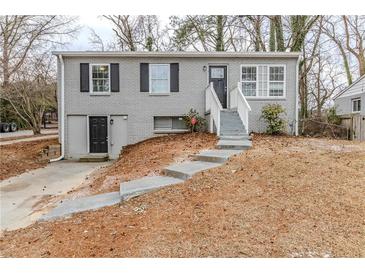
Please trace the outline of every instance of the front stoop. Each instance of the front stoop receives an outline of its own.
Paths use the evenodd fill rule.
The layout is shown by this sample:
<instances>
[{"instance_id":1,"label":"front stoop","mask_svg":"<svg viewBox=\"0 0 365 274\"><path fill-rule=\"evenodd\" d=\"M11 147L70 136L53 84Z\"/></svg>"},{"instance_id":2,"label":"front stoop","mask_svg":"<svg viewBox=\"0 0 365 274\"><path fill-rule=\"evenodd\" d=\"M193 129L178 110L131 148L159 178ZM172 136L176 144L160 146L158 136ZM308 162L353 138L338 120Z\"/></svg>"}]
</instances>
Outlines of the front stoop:
<instances>
[{"instance_id":1,"label":"front stoop","mask_svg":"<svg viewBox=\"0 0 365 274\"><path fill-rule=\"evenodd\" d=\"M249 148L252 146L252 142L249 140L219 140L216 146L219 149L233 149L244 150Z\"/></svg>"},{"instance_id":2,"label":"front stoop","mask_svg":"<svg viewBox=\"0 0 365 274\"><path fill-rule=\"evenodd\" d=\"M91 154L85 155L80 157L79 161L82 162L104 162L109 160L109 158L108 154L103 153L97 154Z\"/></svg>"},{"instance_id":3,"label":"front stoop","mask_svg":"<svg viewBox=\"0 0 365 274\"><path fill-rule=\"evenodd\" d=\"M159 189L163 187L180 183L184 182L183 180L171 177L163 176L152 176L150 177L143 177L143 178L121 183L120 186L120 192L121 200L123 201L140 195L149 192Z\"/></svg>"},{"instance_id":4,"label":"front stoop","mask_svg":"<svg viewBox=\"0 0 365 274\"><path fill-rule=\"evenodd\" d=\"M69 216L75 213L80 212L91 210L95 210L103 207L108 206L114 205L121 202L121 198L119 192L111 192L109 193L105 193L86 197L82 197L71 200L67 200L60 202L58 206L45 215L41 217L40 221L43 221L63 217Z\"/></svg>"},{"instance_id":5,"label":"front stoop","mask_svg":"<svg viewBox=\"0 0 365 274\"><path fill-rule=\"evenodd\" d=\"M216 163L201 161L188 161L177 164L174 164L169 166L162 171L165 175L177 178L184 180L186 180L190 178L195 174L197 173L208 169L217 167L221 165L221 163Z\"/></svg>"},{"instance_id":6,"label":"front stoop","mask_svg":"<svg viewBox=\"0 0 365 274\"><path fill-rule=\"evenodd\" d=\"M200 161L210 162L219 163L223 163L227 161L230 157L240 153L244 150L230 150L222 149L218 149L216 150L208 150L202 151L198 154L194 156L194 159Z\"/></svg>"}]
</instances>

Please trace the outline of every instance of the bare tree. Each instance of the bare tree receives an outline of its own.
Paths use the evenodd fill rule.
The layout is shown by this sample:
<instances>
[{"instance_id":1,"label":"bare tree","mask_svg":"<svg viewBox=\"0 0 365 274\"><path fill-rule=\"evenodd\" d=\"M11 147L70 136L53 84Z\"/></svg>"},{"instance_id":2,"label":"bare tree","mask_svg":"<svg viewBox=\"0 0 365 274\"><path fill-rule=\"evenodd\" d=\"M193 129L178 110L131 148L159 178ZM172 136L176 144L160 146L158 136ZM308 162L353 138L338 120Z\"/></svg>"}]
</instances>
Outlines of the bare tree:
<instances>
[{"instance_id":1,"label":"bare tree","mask_svg":"<svg viewBox=\"0 0 365 274\"><path fill-rule=\"evenodd\" d=\"M54 43L63 44L64 40L73 35L78 28L74 26L76 19L75 17L60 16L49 15L51 16L30 16L6 15L0 17L0 64L2 79L2 85L4 89L7 87L10 82L12 77L23 65L30 56Z\"/></svg>"},{"instance_id":2,"label":"bare tree","mask_svg":"<svg viewBox=\"0 0 365 274\"><path fill-rule=\"evenodd\" d=\"M113 27L113 31L116 36L118 45L121 50L126 51L135 51L139 50L158 51L164 48L165 44L163 38L167 33L160 28L160 23L158 17L154 15L137 16L121 15L105 15L104 17L111 23Z\"/></svg>"},{"instance_id":3,"label":"bare tree","mask_svg":"<svg viewBox=\"0 0 365 274\"><path fill-rule=\"evenodd\" d=\"M52 61L49 55L44 54L33 58L30 61L29 59L23 64L22 68L16 71L13 76L13 81L9 86L9 88L0 93L0 99L4 100L10 104L16 113L25 123L29 127L33 130L34 134L40 134L43 116L47 108L56 108L56 100L54 95L56 89L55 72L52 65Z\"/></svg>"},{"instance_id":4,"label":"bare tree","mask_svg":"<svg viewBox=\"0 0 365 274\"><path fill-rule=\"evenodd\" d=\"M342 16L343 21L344 25L346 45L346 49L355 57L358 63L359 75L361 76L365 74L365 47L364 43L365 39L365 16Z\"/></svg>"}]
</instances>

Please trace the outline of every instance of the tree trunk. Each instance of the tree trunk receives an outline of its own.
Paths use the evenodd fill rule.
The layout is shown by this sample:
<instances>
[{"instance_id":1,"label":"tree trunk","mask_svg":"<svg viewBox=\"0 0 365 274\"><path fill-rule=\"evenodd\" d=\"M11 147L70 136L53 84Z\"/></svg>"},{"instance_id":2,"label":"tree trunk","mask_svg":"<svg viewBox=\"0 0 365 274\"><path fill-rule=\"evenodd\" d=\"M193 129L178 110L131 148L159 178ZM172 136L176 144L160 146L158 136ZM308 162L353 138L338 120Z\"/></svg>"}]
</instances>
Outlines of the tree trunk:
<instances>
[{"instance_id":1,"label":"tree trunk","mask_svg":"<svg viewBox=\"0 0 365 274\"><path fill-rule=\"evenodd\" d=\"M217 18L217 26L216 24L217 32L216 47L216 51L224 51L224 46L223 29L223 17L222 15L218 15Z\"/></svg>"},{"instance_id":2,"label":"tree trunk","mask_svg":"<svg viewBox=\"0 0 365 274\"><path fill-rule=\"evenodd\" d=\"M276 16L275 17L275 29L276 35L277 51L281 52L285 51L284 40L283 29L282 20L280 15Z\"/></svg>"},{"instance_id":3,"label":"tree trunk","mask_svg":"<svg viewBox=\"0 0 365 274\"><path fill-rule=\"evenodd\" d=\"M275 23L273 18L270 18L270 35L269 46L269 50L272 52L276 51L276 46L275 29Z\"/></svg>"}]
</instances>

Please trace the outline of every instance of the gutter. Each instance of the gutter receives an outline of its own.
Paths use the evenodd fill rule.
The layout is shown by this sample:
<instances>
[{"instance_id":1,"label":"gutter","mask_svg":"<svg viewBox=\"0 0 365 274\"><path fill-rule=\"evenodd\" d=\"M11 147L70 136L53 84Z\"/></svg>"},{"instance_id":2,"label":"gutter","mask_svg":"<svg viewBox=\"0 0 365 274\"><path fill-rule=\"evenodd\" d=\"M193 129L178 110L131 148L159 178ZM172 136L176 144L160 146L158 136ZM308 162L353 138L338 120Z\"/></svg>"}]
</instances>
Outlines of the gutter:
<instances>
[{"instance_id":1,"label":"gutter","mask_svg":"<svg viewBox=\"0 0 365 274\"><path fill-rule=\"evenodd\" d=\"M55 162L64 159L65 149L65 144L64 121L64 63L62 55L61 54L57 56L59 60L61 65L61 81L60 98L61 102L60 105L60 114L61 119L60 124L61 147L61 154L58 158L52 159L51 158L49 162Z\"/></svg>"},{"instance_id":2,"label":"gutter","mask_svg":"<svg viewBox=\"0 0 365 274\"><path fill-rule=\"evenodd\" d=\"M296 68L296 91L295 108L295 121L296 119L295 126L295 136L298 136L299 132L299 95L299 64L302 58L301 54L300 56L298 56Z\"/></svg>"}]
</instances>

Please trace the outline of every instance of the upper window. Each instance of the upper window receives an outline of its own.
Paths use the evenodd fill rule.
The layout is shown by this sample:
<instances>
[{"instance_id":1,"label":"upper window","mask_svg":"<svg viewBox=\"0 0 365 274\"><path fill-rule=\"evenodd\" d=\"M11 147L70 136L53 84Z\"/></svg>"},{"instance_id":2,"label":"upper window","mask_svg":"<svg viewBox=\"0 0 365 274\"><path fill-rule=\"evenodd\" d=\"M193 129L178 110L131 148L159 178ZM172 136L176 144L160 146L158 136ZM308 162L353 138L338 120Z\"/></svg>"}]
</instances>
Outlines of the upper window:
<instances>
[{"instance_id":1,"label":"upper window","mask_svg":"<svg viewBox=\"0 0 365 274\"><path fill-rule=\"evenodd\" d=\"M241 73L242 85L242 90L244 95L247 96L256 96L257 84L257 67L255 66L243 66L242 69Z\"/></svg>"},{"instance_id":2,"label":"upper window","mask_svg":"<svg viewBox=\"0 0 365 274\"><path fill-rule=\"evenodd\" d=\"M352 112L360 112L361 110L361 99L359 98L355 99L353 99L352 102Z\"/></svg>"},{"instance_id":3,"label":"upper window","mask_svg":"<svg viewBox=\"0 0 365 274\"><path fill-rule=\"evenodd\" d=\"M245 96L250 97L264 98L275 97L285 97L285 65L269 65L261 64L259 65L247 65L241 66L241 73L242 91Z\"/></svg>"},{"instance_id":4,"label":"upper window","mask_svg":"<svg viewBox=\"0 0 365 274\"><path fill-rule=\"evenodd\" d=\"M92 92L110 92L110 68L109 64L92 64L91 67L91 80Z\"/></svg>"},{"instance_id":5,"label":"upper window","mask_svg":"<svg viewBox=\"0 0 365 274\"><path fill-rule=\"evenodd\" d=\"M170 91L170 65L168 64L150 64L150 71L149 75L150 79L150 92L153 93L169 93Z\"/></svg>"},{"instance_id":6,"label":"upper window","mask_svg":"<svg viewBox=\"0 0 365 274\"><path fill-rule=\"evenodd\" d=\"M284 67L282 66L270 66L269 69L269 96L273 96L280 97L284 96Z\"/></svg>"}]
</instances>

